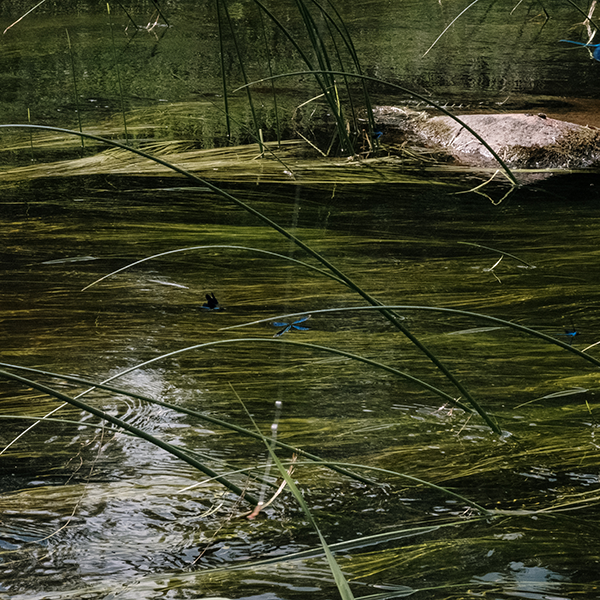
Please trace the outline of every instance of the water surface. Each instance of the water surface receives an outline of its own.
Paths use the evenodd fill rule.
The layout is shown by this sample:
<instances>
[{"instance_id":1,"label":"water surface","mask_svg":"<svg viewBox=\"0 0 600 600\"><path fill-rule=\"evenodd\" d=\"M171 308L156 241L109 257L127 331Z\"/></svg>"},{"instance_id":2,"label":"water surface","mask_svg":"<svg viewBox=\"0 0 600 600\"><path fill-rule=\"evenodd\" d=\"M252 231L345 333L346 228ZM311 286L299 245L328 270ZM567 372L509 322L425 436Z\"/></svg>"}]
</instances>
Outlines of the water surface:
<instances>
[{"instance_id":1,"label":"water surface","mask_svg":"<svg viewBox=\"0 0 600 600\"><path fill-rule=\"evenodd\" d=\"M459 584L483 592L491 585L497 598L516 590L540 595L552 589L561 598L594 581L592 499L597 488L597 368L557 347L474 319L406 310L401 313L409 329L439 356L501 425L504 436L493 435L478 416L469 416L414 384L359 363L311 349L247 342L184 353L130 373L115 384L251 428L237 393L266 434L276 416L275 401L283 405L278 421L279 439L328 459L381 467L447 486L487 508L540 510L579 500L578 512L513 516L498 522L464 521L473 513L463 501L389 475L371 474L384 488L350 480L330 471L299 465L294 473L329 543L415 526L459 522L451 527L340 556L358 596L381 585L421 588ZM171 191L173 180L108 177L44 180L6 189L4 201L3 361L101 380L137 363L199 343L241 337L270 339L277 330L268 323L226 332L223 327L294 312L365 304L355 294L319 275L249 251L217 249L181 253L144 263L81 292L93 280L138 258L180 247L228 243L302 256L288 242L212 195ZM287 491L258 521L235 517L249 508L215 483L180 492L205 477L141 440L89 425L96 420L83 416L82 425L47 423L32 430L3 454L3 586L17 597L68 597L89 587L92 598L118 588L117 598L164 597L171 588L184 597L200 593L287 598L308 591L331 597L333 581L320 559L211 575L209 588L203 571L317 546L317 539ZM462 308L488 314L558 334L576 323L576 348L596 343L597 193L588 178L573 176L514 193L499 206L476 194L459 195L421 186L312 187L274 186L231 188L326 256L384 303ZM207 423L106 392L95 392L89 400L125 420L194 451L219 472L264 465L267 456L261 444ZM413 346L385 320L372 313L313 314L309 330L282 337L342 349L400 368L458 397L457 392ZM43 415L57 405L37 392L6 382L2 384L4 414ZM20 421L7 421L1 436L5 445L25 427ZM200 308L208 291L214 292L225 311L205 311ZM262 484L230 476L256 496L265 491ZM497 252L459 242L482 244L523 258L498 260ZM81 412L65 407L58 416L79 421ZM74 394L74 386L58 381L61 390ZM456 562L456 543L466 550Z\"/></svg>"},{"instance_id":2,"label":"water surface","mask_svg":"<svg viewBox=\"0 0 600 600\"><path fill-rule=\"evenodd\" d=\"M223 198L181 178L143 168L121 152L96 155L101 147L48 134L2 131L0 330L3 362L58 373L35 378L72 397L90 387L64 379L71 374L100 382L147 361L154 361L111 381L115 386L246 428L271 436L276 422L278 440L327 460L353 464L356 479L296 458L293 476L356 596L398 597L414 591L419 598L578 598L598 595L598 367L568 350L479 317L398 308L400 323L432 351L488 413L503 433L493 433L480 416L453 406L469 400L393 325L376 312L316 312L365 305L361 296L329 277L252 248L318 264L285 238ZM279 483L263 443L211 421L123 394L96 389L82 397L93 406L183 449L246 491L244 500L181 460L67 405L25 433L25 429L61 404L29 386L4 379L0 383L0 507L0 590L15 598L99 598L142 599L217 597L276 599L337 597L333 576L320 554L293 560L292 553L319 548L318 537L287 488L257 519L247 520L250 496L267 500ZM493 174L462 168L407 148L385 147L392 157L377 163L315 158L314 148L288 145L278 152L284 163L260 158L257 147L217 151L196 166L200 173L298 236L383 304L464 309L528 326L598 358L598 174L564 172L511 191L499 176L486 187L469 192ZM202 149L249 140L250 112L242 93L232 100L234 123L227 139L222 106L222 65L233 89L242 80L233 45L226 46L221 64L213 3L170 5L154 29L131 29L155 21L155 6L141 2L126 10L112 6L112 30L104 6L67 3L44 5L2 36L0 103L4 122L31 122L78 128L124 140L123 110L130 140L176 161ZM538 3L476 3L425 56L437 36L469 3L339 3L366 72L407 86L437 101L474 110L542 110L587 124L597 107L597 66L584 49L562 48L556 41L583 35L580 14L566 2ZM283 137L294 137L298 128L324 147L332 141L313 100L317 90L306 76L279 82ZM251 79L264 77L268 58L258 34L255 6L242 3L228 5ZM272 24L264 28L275 73L299 69L297 58ZM279 329L266 321L235 330L226 327L309 312L308 329L272 338ZM258 90L257 108L266 139L275 139L274 107L266 84ZM320 348L293 346L285 341L304 342L353 354L392 367L437 388L443 395L389 371ZM193 246L211 246L146 261L82 291L98 278L147 256ZM31 8L15 1L0 7L6 27ZM278 3L279 16L301 40L303 34L292 7ZM413 102L374 84L375 102ZM206 293L214 293L224 311L204 311ZM473 504L504 513L485 517ZM277 451L287 466L293 452ZM212 341L220 344L177 352Z\"/></svg>"}]
</instances>

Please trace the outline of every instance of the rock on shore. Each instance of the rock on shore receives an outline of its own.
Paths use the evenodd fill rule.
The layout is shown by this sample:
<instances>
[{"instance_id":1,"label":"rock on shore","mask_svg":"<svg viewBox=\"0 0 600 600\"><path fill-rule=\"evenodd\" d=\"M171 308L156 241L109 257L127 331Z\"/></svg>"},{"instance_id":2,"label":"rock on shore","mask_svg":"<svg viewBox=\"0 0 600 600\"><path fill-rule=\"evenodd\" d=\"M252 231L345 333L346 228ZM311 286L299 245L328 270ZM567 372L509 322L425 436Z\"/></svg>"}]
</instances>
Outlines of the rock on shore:
<instances>
[{"instance_id":1,"label":"rock on shore","mask_svg":"<svg viewBox=\"0 0 600 600\"><path fill-rule=\"evenodd\" d=\"M543 114L510 113L506 114L481 114L457 115L459 119L479 134L509 167L536 169L573 169L600 165L600 130L550 118ZM375 122L379 125L405 135L414 142L443 149L462 163L478 166L489 166L496 162L490 152L468 130L448 116L430 116L426 113L394 106L381 106L374 109Z\"/></svg>"}]
</instances>

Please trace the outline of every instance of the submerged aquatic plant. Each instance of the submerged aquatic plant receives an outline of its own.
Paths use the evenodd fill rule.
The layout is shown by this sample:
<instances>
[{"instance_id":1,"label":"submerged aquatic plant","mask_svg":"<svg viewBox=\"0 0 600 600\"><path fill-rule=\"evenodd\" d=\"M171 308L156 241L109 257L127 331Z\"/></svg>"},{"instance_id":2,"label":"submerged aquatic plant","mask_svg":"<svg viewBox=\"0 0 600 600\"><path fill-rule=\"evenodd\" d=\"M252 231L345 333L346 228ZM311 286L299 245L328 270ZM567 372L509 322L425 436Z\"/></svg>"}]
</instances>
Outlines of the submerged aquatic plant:
<instances>
[{"instance_id":1,"label":"submerged aquatic plant","mask_svg":"<svg viewBox=\"0 0 600 600\"><path fill-rule=\"evenodd\" d=\"M233 573L245 570L252 571L270 565L282 566L297 560L308 560L314 557L327 555L331 575L337 582L341 593L354 593L354 587L363 582L353 582L346 573L351 573L353 578L358 579L362 577L381 580L391 567L406 564L415 565L420 569L425 557L441 557L445 553L456 552L456 538L460 535L476 548L490 543L488 519L495 519L496 531L505 532L509 521L516 530L520 529L518 519L535 519L537 523L542 517L556 516L555 510L567 510L571 508L586 508L598 502L597 495L589 494L582 498L572 498L562 497L538 510L531 510L532 500L519 510L506 510L469 497L469 493L461 493L454 480L476 474L480 477L499 478L498 473L506 457L495 447L488 457L473 464L465 460L462 469L453 469L446 465L439 465L431 478L426 473L419 477L394 470L358 462L321 460L317 455L296 450L291 444L286 445L256 430L245 430L232 422L222 425L239 436L255 439L273 449L273 444L288 455L295 453L309 460L294 461L295 466L307 467L310 473L322 467L335 469L335 477L339 474L373 488L395 493L405 485L418 486L418 490L425 489L435 497L439 495L450 498L458 503L460 511L467 510L463 518L453 513L450 519L440 520L437 515L432 526L431 519L420 527L410 527L404 524L394 523L387 532L363 538L340 533L333 544L321 521L323 517L305 500L307 521L314 523L321 533L321 547L312 542L309 550L278 555L263 559L259 558L232 564L222 568L221 572ZM436 394L450 404L471 412L471 408L466 402L458 404L454 398L441 390L437 391L429 384L381 362L334 348L300 342L293 339L276 339L264 338L223 339L182 349L156 357L150 361L131 367L136 369L175 355L218 348L235 348L245 345L257 347L276 344L280 347L300 348L316 356L326 353L379 369L416 384ZM237 493L243 494L247 501L260 503L254 484L239 484L238 479L249 474L256 480L264 469L264 464L245 458L243 467L220 468L211 475L193 447L176 446L153 436L163 442L159 447L167 451L175 449L178 453L174 455L190 464L205 473L208 479L215 480ZM495 325L513 328L522 332L556 344L560 340L548 339L538 332L532 333L521 326L482 314L441 308L378 304L373 306L348 308L347 310L386 311L401 318L407 311L448 311L473 320L489 320ZM272 257L321 275L326 275L333 281L343 284L351 289L348 277L341 272L328 269L328 262L321 262L321 267L261 249L222 244L219 248L230 248L245 253ZM296 474L292 478L287 471L288 461L277 454L272 458L289 488L297 492L300 498L303 494L303 485L318 486L312 478L305 485L304 473ZM12 371L21 370L20 366L4 364L3 377L40 390L62 401L67 401L67 394L57 395L53 386L40 387L32 377L16 379ZM195 422L206 422L221 426L219 421L209 414L195 413L164 403L156 404L193 418ZM169 584L175 586L190 577L212 576L219 572L216 568L190 574L179 572L169 575ZM98 386L92 382L79 380L71 376L64 377L59 372L50 375L113 392L127 397L132 395L130 391L118 388L111 390L106 385ZM418 592L418 586L411 587L407 585L402 588L398 586L384 592L377 598L406 596ZM448 435L444 442L450 455L454 452L460 457L462 440L449 439L457 436ZM207 246L179 249L140 260L136 264L161 256L189 251L207 250L214 246ZM414 536L424 536L413 544L401 542L390 551L389 542L408 539ZM149 575L136 581L136 585L153 585L156 575ZM556 452L559 447L555 440L548 440L548 452ZM203 189L219 189L210 182L202 182ZM292 317L290 313L279 316L272 315L269 320ZM273 482L263 478L263 483L275 489ZM385 449L391 453L400 451L399 443L395 448ZM472 581L461 584L472 590ZM96 411L98 418L104 418L104 411ZM298 239L286 232L286 237L293 241ZM410 444L403 443L407 448L404 452L411 452ZM112 420L111 424L120 427L122 423ZM49 373L37 373L43 377L49 377ZM502 530L496 517L502 518ZM314 317L322 312L312 311ZM599 361L590 360L596 367ZM579 458L578 454L573 454L573 460ZM155 443L147 437L143 437L149 442ZM578 354L574 349L570 349L574 354ZM130 428L130 433L138 434ZM397 481L406 482L399 485ZM285 229L279 232L284 235ZM80 404L83 410L88 409ZM221 298L218 288L217 295Z\"/></svg>"},{"instance_id":2,"label":"submerged aquatic plant","mask_svg":"<svg viewBox=\"0 0 600 600\"><path fill-rule=\"evenodd\" d=\"M296 245L322 264L335 276L343 281L345 285L355 292L377 309L380 313L408 338L448 379L462 394L495 433L501 433L501 428L488 414L473 397L464 385L458 380L438 357L432 352L404 325L399 317L392 311L382 308L382 304L332 263L308 245L256 209L213 184L192 174L188 171L161 158L153 156L139 149L130 147L115 141L104 139L98 136L55 127L22 125L0 125L0 128L36 128L45 130L56 131L72 135L80 135L127 150L161 164L186 177L204 185L213 192L226 199L253 215Z\"/></svg>"},{"instance_id":3,"label":"submerged aquatic plant","mask_svg":"<svg viewBox=\"0 0 600 600\"><path fill-rule=\"evenodd\" d=\"M304 559L324 554L342 598L350 600L354 597L348 581L334 556L334 552L347 550L357 545L357 541L349 540L343 543L328 544L297 485L275 452L275 447L290 448L285 444L262 435L259 428L250 414L246 411L255 428L255 432L250 431L207 415L150 398L122 389L116 388L105 382L93 385L87 392L97 388L140 399L204 420L223 425L243 435L247 435L263 441L266 446L270 456L297 502L301 507L310 525L318 533L323 552L313 550L280 557L275 560L259 561L248 566L257 568L264 565ZM59 378L80 384L91 385L89 381L70 375L66 376L30 368L22 368L15 365L2 364L1 378L24 384L86 411L131 434L154 444L200 470L211 478L205 481L215 480L254 505L255 509L250 516L256 516L263 505L248 490L240 488L223 475L219 475L195 458L193 450L184 449L164 441L126 422L80 400L81 394L76 397L69 396L49 386L15 374L5 369L30 372L39 376ZM487 513L486 509L450 490L411 476L361 465L348 465L354 470L369 469L379 473L403 477L417 483L426 485L442 493L458 498L474 508ZM368 540L361 539L360 546L381 544L397 538L434 531L437 527L424 527L371 536ZM366 483L371 482L347 469L343 463L329 463L302 451L297 452L314 460L312 464L328 467L342 474ZM107 382L117 378L148 363L144 363L113 376ZM261 469L261 464L248 469L236 470L232 474ZM233 569L247 568L247 565L236 565ZM72 423L67 420L61 420L64 424ZM82 423L73 421L74 426ZM11 415L12 419L22 417ZM265 480L264 484L273 485Z\"/></svg>"},{"instance_id":4,"label":"submerged aquatic plant","mask_svg":"<svg viewBox=\"0 0 600 600\"><path fill-rule=\"evenodd\" d=\"M237 478L248 475L257 480L265 465L246 460L243 468L230 468L227 473L220 468L218 474L202 461L193 447L183 447L167 442L105 411L62 392L53 386L41 384L32 377L54 377L127 397L134 397L190 417L196 422L205 422L226 428L237 436L258 440L266 446L270 459L276 466L288 489L301 507L306 518L317 534L321 545L310 549L263 559L253 559L229 565L222 569L208 569L203 573L161 573L161 578L170 580L168 585L176 589L185 578L211 576L221 571L233 572L247 569L253 572L267 565L284 565L289 562L325 555L341 596L346 599L354 598L352 590L354 584L343 572L351 572L354 578L381 576L391 565L406 564L417 565L418 577L424 579L424 573L445 563L440 557L445 551L455 556L457 532L464 523L468 523L470 532L463 535L473 537L473 545L490 554L494 540L487 526L488 520L500 516L504 522L516 522L515 530L519 529L518 518L532 519L523 529L534 527L533 520L558 511L590 506L598 502L597 494L592 492L580 498L563 498L552 506L539 509L504 510L500 508L488 508L485 503L477 502L458 492L453 479L459 479L477 472L498 480L503 458L496 453L460 470L452 471L450 467L442 466L431 480L372 465L346 461L329 462L317 456L263 434L251 415L247 415L255 428L251 430L202 412L186 409L152 398L142 396L125 389L92 382L70 375L41 371L16 365L2 364L1 377L38 390L60 401L67 402L157 446L189 464L207 476L203 482L215 480L252 504L261 504L250 483L244 486L236 483ZM458 379L450 373L437 354L429 350L409 329L403 321L404 313L409 311L446 312L476 321L485 320L502 327L510 327L523 333L557 345L583 358L596 366L600 365L600 361L547 335L511 322L483 314L446 308L381 303L334 264L297 237L236 196L218 187L212 182L204 180L162 158L158 159L147 152L93 136L55 128L45 128L51 131L67 133L101 143L111 144L126 153L132 152L189 178L203 187L187 188L188 192L207 190L249 212L311 256L320 266L262 249L244 246L222 245L199 246L163 252L137 261L88 285L84 290L118 272L151 259L177 253L215 248L226 248L284 260L342 284L362 297L371 306L363 306L310 311L314 315L342 310L349 311L377 311L406 336L442 371L464 396L457 398L422 379L382 362L338 348L288 339L255 338L225 339L199 344L163 354L118 373L111 379L170 357L205 350L236 348L244 345L259 347L276 344L276 348L296 348L309 352L311 356L330 355L383 371L423 388L441 398L448 404L470 413L476 410L487 425L497 432L501 430L499 423L482 407L478 405ZM397 491L396 481L400 480L427 490L435 495L446 496L471 511L478 511L482 516L472 516L473 512L467 512L460 518L453 514L451 519L442 521L436 514L435 525L428 523L418 527L407 527L394 523L387 532L361 537L348 536L334 543L329 542L317 515L313 513L302 491L303 479L300 475L292 477L286 460L276 454L279 449L289 454L295 453L308 460L292 460L295 466L307 467L311 472L317 467L327 467L339 475L365 485L382 486L387 494L390 490ZM323 53L308 66L324 66L320 71L310 70L327 92L325 98L340 110L335 119L345 126L337 135L345 140L341 145L345 148L353 141L346 127L347 111L340 99L342 95L337 78L343 78L346 83L353 75L344 69L336 72L331 67L336 62L342 63L341 54L336 47L333 53L327 48L314 14L309 11L307 5L297 2L299 9L304 11L307 26L315 51ZM470 590L493 589L511 596L518 592L505 582L498 582L494 588L490 582L482 582L479 586L467 577L466 569L461 587ZM327 31L344 39L346 34L330 4L331 12L324 12L318 3L312 2L325 17ZM416 587L394 585L371 597L379 599L408 596L421 590ZM414 544L389 548L389 542L417 536L429 536L445 529L449 532L438 539L429 538ZM145 576L136 581L136 585L158 589L157 576ZM307 313L290 313L271 317L266 322L281 318L302 320ZM206 295L206 309L216 309L219 303L214 293ZM451 455L453 449L459 453L463 451L454 440L446 439ZM94 589L89 588L71 593L76 597L95 593ZM555 440L548 440L548 453L560 447ZM548 592L541 587L525 591L529 595ZM443 571L435 575L445 593ZM233 33L230 17L225 6L225 22ZM263 486L278 487L267 478L263 478ZM14 373L25 370L33 375L26 378ZM506 529L496 527L496 537L500 538ZM118 593L113 587L107 587L103 592ZM502 256L519 259L511 254L501 252ZM478 533L471 533L477 525L481 526ZM362 85L366 84L369 78L361 77ZM295 323L289 320L285 327L292 327ZM522 535L520 530L506 535ZM335 554L344 552L345 556L334 558ZM256 324L263 320L236 326ZM399 450L391 448L385 451L394 452ZM440 479L448 484L438 485ZM143 589L136 595L143 597ZM81 422L72 421L81 427Z\"/></svg>"}]
</instances>

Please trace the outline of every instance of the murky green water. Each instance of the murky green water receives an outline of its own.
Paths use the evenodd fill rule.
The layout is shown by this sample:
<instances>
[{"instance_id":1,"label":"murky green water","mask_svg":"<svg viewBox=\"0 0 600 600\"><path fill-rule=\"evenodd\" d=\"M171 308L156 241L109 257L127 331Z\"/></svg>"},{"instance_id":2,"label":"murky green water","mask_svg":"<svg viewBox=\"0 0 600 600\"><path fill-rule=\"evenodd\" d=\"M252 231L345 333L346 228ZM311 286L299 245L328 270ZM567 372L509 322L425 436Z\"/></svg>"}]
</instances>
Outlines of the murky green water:
<instances>
[{"instance_id":1,"label":"murky green water","mask_svg":"<svg viewBox=\"0 0 600 600\"><path fill-rule=\"evenodd\" d=\"M2 362L100 381L162 355L209 342L233 341L171 355L113 380L112 385L246 428L253 427L246 408L267 437L276 422L278 440L327 460L351 464L360 481L298 457L293 476L357 597L484 598L574 599L598 597L597 509L599 496L598 367L567 350L498 324L465 315L398 308L404 326L436 354L503 430L493 434L478 415L467 413L411 380L335 353L285 342L305 342L350 353L404 371L464 403L468 400L388 321L375 312L316 312L366 304L349 288L306 268L243 247L278 253L316 264L290 242L247 213L207 190L185 190L186 180L157 174L133 175L124 155L108 155L76 172L46 162L80 154L76 145L42 135L2 132L2 167L32 165L30 173L4 171L0 183L0 329ZM33 422L60 404L39 391L2 378L0 388L0 566L0 593L15 598L254 598L262 600L339 597L323 555L292 559L295 552L319 548L319 538L287 488L256 520L245 518L252 506L180 459L67 406L17 439ZM509 193L501 181L465 194L489 175L407 156L381 164L293 159L293 149L284 155L303 183L291 182L282 165L255 160L258 167L202 163L202 176L218 178L225 189L295 234L384 304L451 308L481 313L535 328L598 358L599 190L596 172L554 176ZM183 148L207 148L224 140L216 28L212 3L168 6L169 26L134 32L125 13L112 6L117 61L104 6L46 5L2 36L0 104L4 122L36 122L76 128L79 113L86 131L122 138L121 99L125 100L129 134L138 140L184 140ZM451 103L568 109L576 98L597 96L597 69L584 50L559 48L556 40L580 34L581 14L562 1L544 3L551 20L545 22L538 2L475 4L425 57L424 52L467 3L429 2L340 4L366 71ZM254 497L268 499L278 484L263 444L221 425L124 395L96 389L83 398L111 415L186 450ZM265 60L253 7L239 3L227 5L248 59L248 78L264 77ZM316 93L307 79L287 81L279 106L291 133L295 108ZM234 330L226 327L303 312L312 314L304 330L273 337L281 328L265 322ZM277 31L267 28L275 71L298 68ZM161 256L82 290L98 278L146 256L192 246L220 246ZM89 387L58 378L36 378L73 397ZM153 23L154 5L139 3L126 8L137 24ZM14 2L0 5L4 28L30 8ZM259 109L267 138L274 133L273 110L265 94ZM240 106L231 140L246 140L247 107ZM299 32L292 8L278 5L280 17ZM223 311L202 310L208 292L217 296ZM232 81L241 75L228 47L226 66ZM373 89L378 100L390 101L388 89ZM504 512L484 516L471 505ZM431 488L399 473L446 488ZM118 93L117 62L125 92ZM287 467L292 452L279 450Z\"/></svg>"},{"instance_id":2,"label":"murky green water","mask_svg":"<svg viewBox=\"0 0 600 600\"><path fill-rule=\"evenodd\" d=\"M466 503L390 475L370 474L385 487L367 486L321 468L299 465L294 473L329 543L423 525L457 523L447 528L341 554L340 560L358 596L399 585L419 588L459 585L458 591L422 592L425 597L462 597L493 590L493 597L590 594L597 579L595 500L598 488L597 369L563 350L503 328L491 330L477 320L403 310L408 328L438 354L507 432L502 438L490 433L479 418L450 407L434 395L392 375L334 355L290 346L242 343L186 353L128 374L117 385L250 428L236 391L266 434L276 416L275 401L282 401L278 439L330 460L377 466L447 486L489 509L547 510L574 502L574 511L509 516L487 522L467 519ZM187 346L234 337L274 338L270 324L223 332L223 327L294 312L365 304L337 283L275 260L235 250L194 251L148 262L81 292L85 285L134 259L180 247L229 243L287 253L290 244L213 196L168 191L174 180L93 177L70 180L48 180L5 190L3 197L3 361L101 380L129 366ZM322 559L257 567L251 562L317 546L317 539L287 491L255 521L234 517L249 509L214 483L181 492L205 477L159 450L111 430L51 423L38 426L3 454L3 586L17 597L64 597L79 597L89 585L91 597L143 598L216 596L290 598L309 593L331 598L333 582ZM231 189L317 249L385 303L452 307L476 311L561 334L573 321L580 332L573 344L581 349L599 340L596 310L598 199L592 180L575 176L516 192L498 207L476 194L459 196L420 186L323 187L271 186ZM219 473L263 465L267 457L261 444L208 424L133 400L95 391L94 403L134 424L196 452ZM280 338L343 349L398 368L458 395L400 333L375 314L335 313L311 317L309 330ZM6 382L2 384L3 414L43 415L57 405L40 394ZM537 268L506 258L490 273L498 254L458 242L478 243L514 254ZM209 313L200 309L207 291L213 291L226 311ZM19 421L6 421L1 431L4 445L25 427ZM261 494L263 485L232 475L250 493ZM209 572L246 561L251 565L240 571ZM59 416L80 420L80 412L64 408Z\"/></svg>"}]
</instances>

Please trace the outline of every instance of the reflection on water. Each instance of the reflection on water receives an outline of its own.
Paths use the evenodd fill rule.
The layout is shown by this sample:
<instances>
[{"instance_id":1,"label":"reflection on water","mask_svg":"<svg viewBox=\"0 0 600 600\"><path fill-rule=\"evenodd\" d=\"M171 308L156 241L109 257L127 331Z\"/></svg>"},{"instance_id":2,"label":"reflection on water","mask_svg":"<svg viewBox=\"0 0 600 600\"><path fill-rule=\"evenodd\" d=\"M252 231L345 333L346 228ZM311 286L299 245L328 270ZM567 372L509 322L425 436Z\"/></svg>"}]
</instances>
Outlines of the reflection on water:
<instances>
[{"instance_id":1,"label":"reflection on water","mask_svg":"<svg viewBox=\"0 0 600 600\"><path fill-rule=\"evenodd\" d=\"M469 416L408 381L339 356L290 346L246 343L218 346L175 355L114 380L114 385L251 428L240 397L263 432L270 432L276 399L282 402L277 439L331 460L365 464L411 475L445 486L490 509L540 509L560 505L582 508L566 517L512 516L501 524L464 520L472 514L464 501L388 474L364 472L385 486L370 486L299 461L294 473L329 543L425 524L466 523L384 546L366 546L340 555L341 567L356 579L356 589L378 593L375 585L431 587L442 582L484 592L492 582L497 596L548 592L534 581L542 571L569 597L569 583L585 586L595 579L590 502L597 489L597 371L578 357L505 328L488 327L467 317L413 311L404 311L404 324L441 358L500 423L507 435L493 436L478 417ZM271 324L225 331L223 327L289 313L363 304L357 296L338 283L272 257L223 248L171 255L141 264L81 292L92 281L135 260L179 247L227 243L289 253L289 243L208 195L191 199L184 191L160 191L161 181L154 181L152 198L143 193L145 179L92 177L84 179L46 181L4 190L3 207L2 361L100 380L164 353L225 338L273 337ZM327 598L334 594L331 576L321 559L212 573L207 588L206 569L248 563L318 546L317 539L287 490L253 522L241 517L249 508L215 482L193 487L206 477L160 450L65 407L57 416L81 423L42 423L2 454L2 585L17 597L78 597L87 586L91 597L104 597L110 587L121 598L161 598L172 587L185 592L290 598L303 589ZM575 176L516 191L498 207L476 194L454 195L436 186L341 186L336 189L275 186L232 190L313 246L383 302L462 308L561 333L574 320L580 333L572 344L582 348L597 341L597 190L590 179ZM207 422L134 399L96 390L87 400L130 423L193 452L221 474L254 466L256 481L239 472L229 477L253 494L262 492L266 457L262 444ZM280 338L340 348L398 368L456 395L454 389L408 341L375 313L312 314L310 329ZM40 394L4 381L0 389L3 413L42 416L57 405ZM25 428L24 423L10 419L0 433L3 447ZM493 248L524 258L535 270L507 257L490 272L499 257ZM215 294L225 311L202 310L208 292ZM73 395L87 388L59 380L60 389ZM457 560L456 544L465 549Z\"/></svg>"},{"instance_id":2,"label":"reflection on water","mask_svg":"<svg viewBox=\"0 0 600 600\"><path fill-rule=\"evenodd\" d=\"M565 580L566 578L545 568L537 567L527 567L521 562L515 562L510 564L511 572L506 575L499 573L490 573L479 578L475 578L475 581L496 583L500 582L510 585L518 594L533 600L542 600L547 597L548 593L552 593L561 588L556 584ZM552 596L558 600L567 600L562 596Z\"/></svg>"},{"instance_id":3,"label":"reflection on water","mask_svg":"<svg viewBox=\"0 0 600 600\"><path fill-rule=\"evenodd\" d=\"M0 104L6 122L27 122L28 109L32 121L76 129L81 122L84 129L98 131L99 124L113 135L123 135L122 102L128 112L129 135L137 138L195 140L207 148L226 141L223 113L221 67L231 82L231 90L244 81L233 42L225 45L222 63L213 3L180 1L165 11L169 26L152 32L132 28L155 20L155 6L112 7L114 42L107 24L106 8L104 4L65 2L53 5L43 4L3 35L0 61L2 77ZM558 42L565 38L582 41L587 38L582 15L573 4L559 0L545 0L542 11L538 2L528 0L509 5L498 2L473 2L445 3L434 0L413 0L393 3L371 0L359 4L342 0L336 4L348 28L365 73L407 87L439 103L461 110L538 110L586 125L598 125L598 88L597 65L586 52ZM276 75L306 69L291 44L286 44L280 31L268 19L261 35L256 32L260 17L256 4L237 3L232 17L248 81L256 81L269 76L268 64ZM315 91L306 77L278 80L280 118L285 139L303 115L304 102L313 112ZM276 139L271 89L266 83L253 86L258 99L255 108L267 139ZM284 3L271 7L275 15L305 51L307 38L295 11ZM237 112L232 124L234 141L248 139L249 111L230 101ZM413 101L379 85L371 84L375 104ZM8 26L32 7L15 2L2 5L2 21ZM328 27L321 14L314 17L324 36Z\"/></svg>"}]
</instances>

